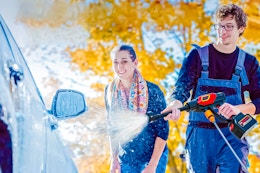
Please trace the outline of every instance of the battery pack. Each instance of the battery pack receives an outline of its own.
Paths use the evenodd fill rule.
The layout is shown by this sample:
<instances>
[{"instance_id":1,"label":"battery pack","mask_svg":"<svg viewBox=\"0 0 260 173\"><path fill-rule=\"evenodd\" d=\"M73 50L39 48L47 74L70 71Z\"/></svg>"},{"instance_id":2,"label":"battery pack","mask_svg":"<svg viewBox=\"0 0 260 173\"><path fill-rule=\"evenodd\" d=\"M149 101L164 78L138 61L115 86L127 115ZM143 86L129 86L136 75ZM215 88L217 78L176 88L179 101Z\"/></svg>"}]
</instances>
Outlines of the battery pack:
<instances>
[{"instance_id":1,"label":"battery pack","mask_svg":"<svg viewBox=\"0 0 260 173\"><path fill-rule=\"evenodd\" d=\"M247 114L245 115L241 113L237 114L239 115L234 116L229 124L229 128L232 133L237 137L240 139L244 138L247 134L257 123L257 122L251 115Z\"/></svg>"}]
</instances>

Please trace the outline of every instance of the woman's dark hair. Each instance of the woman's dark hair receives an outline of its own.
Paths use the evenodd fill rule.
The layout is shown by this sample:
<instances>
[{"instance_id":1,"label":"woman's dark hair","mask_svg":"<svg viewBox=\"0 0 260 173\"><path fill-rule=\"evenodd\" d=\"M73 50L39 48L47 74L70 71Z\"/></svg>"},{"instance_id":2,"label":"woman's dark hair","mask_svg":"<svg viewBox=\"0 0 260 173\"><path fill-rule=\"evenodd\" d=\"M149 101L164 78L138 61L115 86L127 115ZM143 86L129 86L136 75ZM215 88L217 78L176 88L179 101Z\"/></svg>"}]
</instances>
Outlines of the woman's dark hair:
<instances>
[{"instance_id":1,"label":"woman's dark hair","mask_svg":"<svg viewBox=\"0 0 260 173\"><path fill-rule=\"evenodd\" d=\"M238 29L242 27L246 27L247 17L247 16L244 12L239 6L232 4L225 4L227 5L223 5L218 8L215 13L215 19L216 21L221 20L229 16L232 16L235 20L237 24ZM241 34L242 36L242 33Z\"/></svg>"},{"instance_id":2,"label":"woman's dark hair","mask_svg":"<svg viewBox=\"0 0 260 173\"><path fill-rule=\"evenodd\" d=\"M135 61L136 59L136 54L132 46L128 45L123 45L119 46L116 46L111 52L111 56L112 60L114 58L116 53L120 51L128 51L130 55L130 59L131 57L132 61Z\"/></svg>"}]
</instances>

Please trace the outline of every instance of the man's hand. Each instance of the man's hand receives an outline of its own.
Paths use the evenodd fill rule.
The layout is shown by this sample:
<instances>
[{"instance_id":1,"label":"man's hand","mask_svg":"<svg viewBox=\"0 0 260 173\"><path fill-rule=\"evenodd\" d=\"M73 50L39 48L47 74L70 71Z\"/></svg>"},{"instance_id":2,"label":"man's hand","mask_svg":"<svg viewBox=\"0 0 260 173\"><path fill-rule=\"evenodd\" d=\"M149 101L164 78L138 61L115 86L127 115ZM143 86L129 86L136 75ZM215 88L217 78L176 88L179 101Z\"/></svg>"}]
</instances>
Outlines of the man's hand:
<instances>
[{"instance_id":1,"label":"man's hand","mask_svg":"<svg viewBox=\"0 0 260 173\"><path fill-rule=\"evenodd\" d=\"M222 104L218 109L219 113L220 114L226 118L226 119L230 119L233 115L237 115L241 112L237 107L232 105L228 103L226 103Z\"/></svg>"},{"instance_id":2,"label":"man's hand","mask_svg":"<svg viewBox=\"0 0 260 173\"><path fill-rule=\"evenodd\" d=\"M177 121L179 118L181 114L180 115L180 110L178 108L182 107L184 105L178 100L173 101L166 109L165 109L160 113L171 112L170 114L169 114L165 117L163 118L166 120L170 120Z\"/></svg>"}]
</instances>

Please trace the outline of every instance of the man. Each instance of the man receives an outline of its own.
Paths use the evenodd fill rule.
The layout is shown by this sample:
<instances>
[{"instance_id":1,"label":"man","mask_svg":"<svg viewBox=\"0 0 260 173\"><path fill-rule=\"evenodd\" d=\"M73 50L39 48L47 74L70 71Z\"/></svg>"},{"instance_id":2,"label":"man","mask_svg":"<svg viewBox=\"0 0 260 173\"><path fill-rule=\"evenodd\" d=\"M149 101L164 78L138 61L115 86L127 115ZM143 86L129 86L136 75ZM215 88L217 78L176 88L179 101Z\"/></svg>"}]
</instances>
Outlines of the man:
<instances>
[{"instance_id":1,"label":"man","mask_svg":"<svg viewBox=\"0 0 260 173\"><path fill-rule=\"evenodd\" d=\"M233 4L221 6L215 13L215 28L217 32L217 41L201 48L197 47L190 52L187 58L185 58L172 96L173 101L162 113L169 111L173 112L164 118L167 120L177 120L180 116L180 112L177 108L182 106L184 102L188 100L192 91L191 99L196 98L201 95L213 92L224 92L226 96L226 102L218 108L218 113L228 119L240 113L247 114L260 114L260 73L259 64L256 58L240 49L236 45L239 38L243 33L246 27L246 15L241 8ZM213 124L205 117L204 113L190 112L189 121L186 133L186 151L187 165L190 172L203 173L215 173L217 170L221 172L232 172L236 173L246 171L242 169L247 166L248 145L245 139L239 139L232 135L226 123L217 121L221 130L237 154L242 164L237 159ZM245 103L244 91L248 91L251 101L250 103Z\"/></svg>"}]
</instances>

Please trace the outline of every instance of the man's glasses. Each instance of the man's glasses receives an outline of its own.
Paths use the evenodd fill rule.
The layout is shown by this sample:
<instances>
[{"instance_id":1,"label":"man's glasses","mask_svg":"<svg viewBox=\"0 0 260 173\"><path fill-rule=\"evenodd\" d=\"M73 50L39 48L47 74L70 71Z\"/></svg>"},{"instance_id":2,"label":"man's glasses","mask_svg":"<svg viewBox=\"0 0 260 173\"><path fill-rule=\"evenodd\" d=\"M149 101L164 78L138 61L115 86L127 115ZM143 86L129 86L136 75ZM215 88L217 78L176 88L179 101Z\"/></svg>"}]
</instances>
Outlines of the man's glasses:
<instances>
[{"instance_id":1,"label":"man's glasses","mask_svg":"<svg viewBox=\"0 0 260 173\"><path fill-rule=\"evenodd\" d=\"M216 30L223 29L223 28L227 31L232 31L234 27L235 26L230 24L224 25L219 24L215 24L213 25Z\"/></svg>"}]
</instances>

